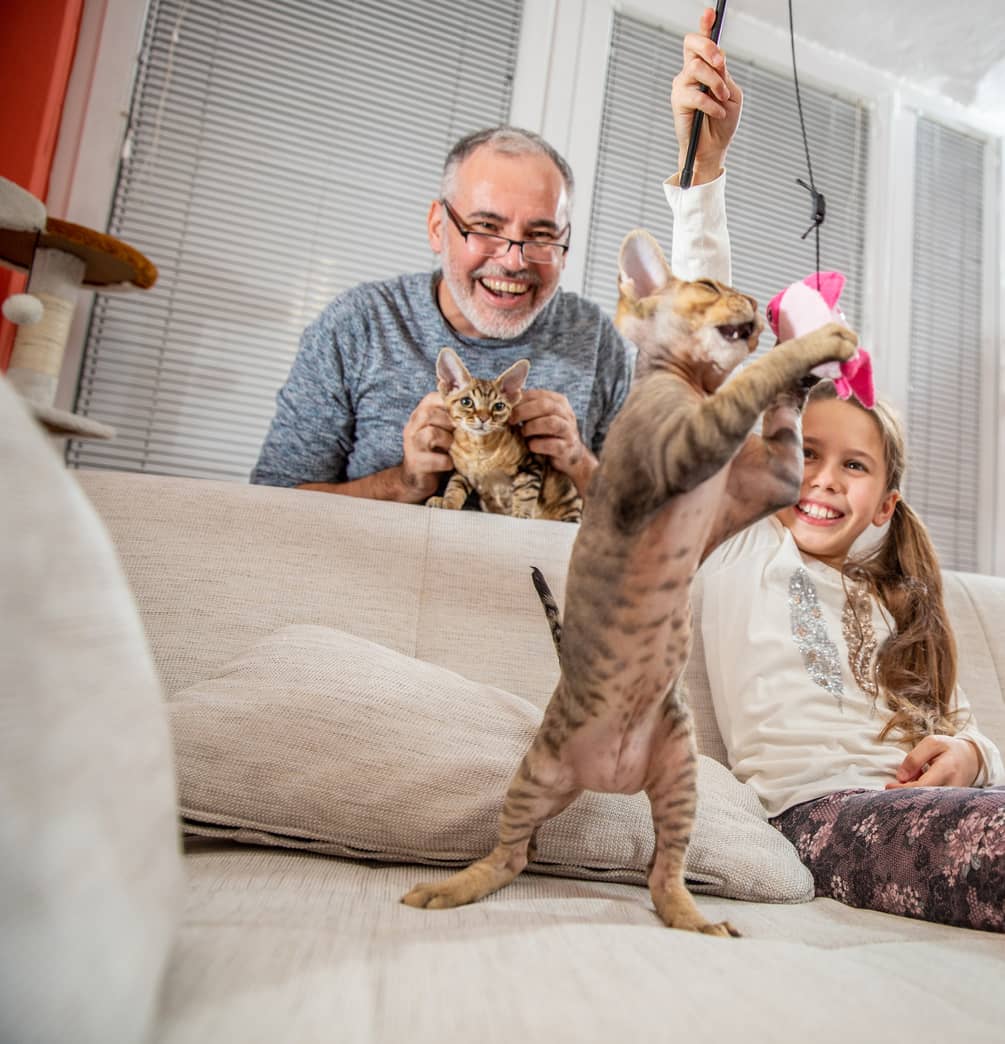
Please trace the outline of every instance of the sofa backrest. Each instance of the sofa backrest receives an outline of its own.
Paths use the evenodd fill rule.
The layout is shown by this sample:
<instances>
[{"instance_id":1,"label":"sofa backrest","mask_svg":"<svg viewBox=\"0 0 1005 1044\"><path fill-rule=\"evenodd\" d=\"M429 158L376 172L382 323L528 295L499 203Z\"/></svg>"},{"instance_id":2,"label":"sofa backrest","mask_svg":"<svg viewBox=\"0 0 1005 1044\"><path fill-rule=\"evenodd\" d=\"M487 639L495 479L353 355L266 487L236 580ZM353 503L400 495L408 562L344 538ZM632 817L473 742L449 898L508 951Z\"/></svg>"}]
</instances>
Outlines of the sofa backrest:
<instances>
[{"instance_id":1,"label":"sofa backrest","mask_svg":"<svg viewBox=\"0 0 1005 1044\"><path fill-rule=\"evenodd\" d=\"M198 480L80 471L78 477L111 531L139 604L167 694L199 680L260 637L292 622L335 627L511 691L543 707L558 677L558 666L547 623L531 582L530 565L539 565L560 599L564 594L566 565L577 527L569 524L517 520L473 512L461 513L312 492Z\"/></svg>"},{"instance_id":2,"label":"sofa backrest","mask_svg":"<svg viewBox=\"0 0 1005 1044\"><path fill-rule=\"evenodd\" d=\"M308 623L338 628L510 691L544 708L558 677L558 664L546 622L530 578L530 566L539 566L562 604L568 558L578 527L565 523L524 521L474 512L453 512L311 492L199 480L81 471L78 478L108 525L139 605L167 694L200 680L256 640L287 624ZM1005 748L1005 579L946 573L946 595L960 647L960 676L983 730ZM725 753L712 710L699 632L686 675L700 751L725 762Z\"/></svg>"}]
</instances>

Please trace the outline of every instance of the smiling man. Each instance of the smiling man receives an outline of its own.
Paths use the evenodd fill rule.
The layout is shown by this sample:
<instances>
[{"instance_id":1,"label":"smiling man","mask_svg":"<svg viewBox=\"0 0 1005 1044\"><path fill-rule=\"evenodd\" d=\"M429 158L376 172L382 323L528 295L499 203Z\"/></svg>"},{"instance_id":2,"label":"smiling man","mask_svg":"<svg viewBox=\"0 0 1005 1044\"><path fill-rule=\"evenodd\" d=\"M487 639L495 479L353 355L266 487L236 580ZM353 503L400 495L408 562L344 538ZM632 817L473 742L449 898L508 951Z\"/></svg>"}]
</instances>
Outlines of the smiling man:
<instances>
[{"instance_id":1,"label":"smiling man","mask_svg":"<svg viewBox=\"0 0 1005 1044\"><path fill-rule=\"evenodd\" d=\"M563 158L538 135L504 126L471 134L457 143L446 158L438 198L429 205L428 241L441 260L441 269L358 286L337 297L305 331L289 377L277 397L277 410L251 481L417 503L434 494L451 471L452 424L436 388L435 365L441 347L452 347L476 377L494 377L523 357L531 361L528 389L514 414L532 450L547 457L585 492L608 428L629 388L634 351L595 304L558 288L570 242L571 172Z\"/></svg>"}]
</instances>

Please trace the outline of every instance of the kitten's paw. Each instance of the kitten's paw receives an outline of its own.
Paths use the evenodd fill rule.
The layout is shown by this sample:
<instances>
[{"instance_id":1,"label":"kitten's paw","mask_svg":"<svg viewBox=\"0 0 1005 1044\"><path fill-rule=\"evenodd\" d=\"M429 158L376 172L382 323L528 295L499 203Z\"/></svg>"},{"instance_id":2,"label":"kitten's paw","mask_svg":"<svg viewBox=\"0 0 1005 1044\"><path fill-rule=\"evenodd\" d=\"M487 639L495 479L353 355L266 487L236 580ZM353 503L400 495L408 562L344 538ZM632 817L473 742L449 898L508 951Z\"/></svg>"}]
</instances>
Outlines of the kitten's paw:
<instances>
[{"instance_id":1,"label":"kitten's paw","mask_svg":"<svg viewBox=\"0 0 1005 1044\"><path fill-rule=\"evenodd\" d=\"M730 923L725 921L718 923L710 923L699 929L702 934L707 934L720 937L729 937L738 938L742 937L741 933L734 928Z\"/></svg>"},{"instance_id":2,"label":"kitten's paw","mask_svg":"<svg viewBox=\"0 0 1005 1044\"><path fill-rule=\"evenodd\" d=\"M520 872L513 869L510 862L508 849L500 849L500 855L495 851L489 856L438 882L419 884L402 897L402 902L412 907L430 909L447 909L474 902L497 890L510 882Z\"/></svg>"},{"instance_id":3,"label":"kitten's paw","mask_svg":"<svg viewBox=\"0 0 1005 1044\"><path fill-rule=\"evenodd\" d=\"M441 496L432 496L425 501L425 506L433 508L442 508L444 504L444 498Z\"/></svg>"},{"instance_id":4,"label":"kitten's paw","mask_svg":"<svg viewBox=\"0 0 1005 1044\"><path fill-rule=\"evenodd\" d=\"M656 912L667 926L678 930L689 931L723 937L739 937L739 933L727 922L711 923L701 913L690 894L685 888L673 888L667 892L653 896Z\"/></svg>"},{"instance_id":5,"label":"kitten's paw","mask_svg":"<svg viewBox=\"0 0 1005 1044\"><path fill-rule=\"evenodd\" d=\"M402 897L401 902L406 905L416 908L431 909L447 909L462 905L470 901L454 894L451 890L440 885L432 884L419 884Z\"/></svg>"},{"instance_id":6,"label":"kitten's paw","mask_svg":"<svg viewBox=\"0 0 1005 1044\"><path fill-rule=\"evenodd\" d=\"M470 867L440 882L417 885L402 897L401 902L412 907L428 909L448 909L468 904L481 898L495 888L486 887L481 875Z\"/></svg>"},{"instance_id":7,"label":"kitten's paw","mask_svg":"<svg viewBox=\"0 0 1005 1044\"><path fill-rule=\"evenodd\" d=\"M854 356L858 348L858 335L843 324L835 322L831 322L820 328L814 335L818 340L822 353L826 352L823 361L835 360L840 361L846 361Z\"/></svg>"}]
</instances>

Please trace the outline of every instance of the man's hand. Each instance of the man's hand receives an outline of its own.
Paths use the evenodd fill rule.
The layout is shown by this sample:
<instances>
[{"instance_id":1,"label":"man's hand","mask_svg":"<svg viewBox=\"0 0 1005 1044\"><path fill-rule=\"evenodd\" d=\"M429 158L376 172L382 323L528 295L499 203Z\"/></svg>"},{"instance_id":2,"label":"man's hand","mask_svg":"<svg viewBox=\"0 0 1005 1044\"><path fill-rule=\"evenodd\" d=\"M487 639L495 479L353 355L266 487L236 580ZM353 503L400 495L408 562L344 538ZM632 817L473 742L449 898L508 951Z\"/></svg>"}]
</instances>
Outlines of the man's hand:
<instances>
[{"instance_id":1,"label":"man's hand","mask_svg":"<svg viewBox=\"0 0 1005 1044\"><path fill-rule=\"evenodd\" d=\"M553 467L571 477L582 496L597 465L596 459L580 439L577 419L566 397L560 393L538 389L527 390L511 416L511 423L521 425L522 433L532 452L549 458Z\"/></svg>"},{"instance_id":2,"label":"man's hand","mask_svg":"<svg viewBox=\"0 0 1005 1044\"><path fill-rule=\"evenodd\" d=\"M403 431L403 460L400 470L400 476L407 500L420 503L436 492L441 474L453 470L453 465L449 452L453 439L454 425L439 392L431 392L424 397L410 416Z\"/></svg>"},{"instance_id":3,"label":"man's hand","mask_svg":"<svg viewBox=\"0 0 1005 1044\"><path fill-rule=\"evenodd\" d=\"M976 781L981 769L981 760L976 745L963 737L934 735L926 737L906 756L897 772L897 781L886 784L886 789L898 789L908 787L939 786L969 787Z\"/></svg>"},{"instance_id":4,"label":"man's hand","mask_svg":"<svg viewBox=\"0 0 1005 1044\"><path fill-rule=\"evenodd\" d=\"M717 177L724 164L726 151L736 131L742 107L742 91L729 74L723 53L709 37L715 11L708 7L701 15L700 32L685 35L683 49L684 65L672 84L671 105L679 148L679 166L684 166L695 110L701 110L705 115L695 158L693 185L711 181ZM700 84L708 88L708 95L699 89Z\"/></svg>"}]
</instances>

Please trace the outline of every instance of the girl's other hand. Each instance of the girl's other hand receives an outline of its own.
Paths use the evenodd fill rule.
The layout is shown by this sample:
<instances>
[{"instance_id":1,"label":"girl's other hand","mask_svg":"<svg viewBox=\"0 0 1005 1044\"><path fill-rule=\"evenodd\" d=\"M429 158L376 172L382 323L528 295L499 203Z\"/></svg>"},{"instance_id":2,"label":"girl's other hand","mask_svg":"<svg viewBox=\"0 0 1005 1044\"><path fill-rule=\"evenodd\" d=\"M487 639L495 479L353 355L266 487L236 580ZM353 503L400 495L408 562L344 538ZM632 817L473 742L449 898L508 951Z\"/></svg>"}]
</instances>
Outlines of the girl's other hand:
<instances>
[{"instance_id":1,"label":"girl's other hand","mask_svg":"<svg viewBox=\"0 0 1005 1044\"><path fill-rule=\"evenodd\" d=\"M957 736L932 735L925 738L905 757L897 773L897 781L886 784L886 789L897 789L906 787L947 786L967 787L973 785L981 769L980 757L976 745L964 738Z\"/></svg>"}]
</instances>

